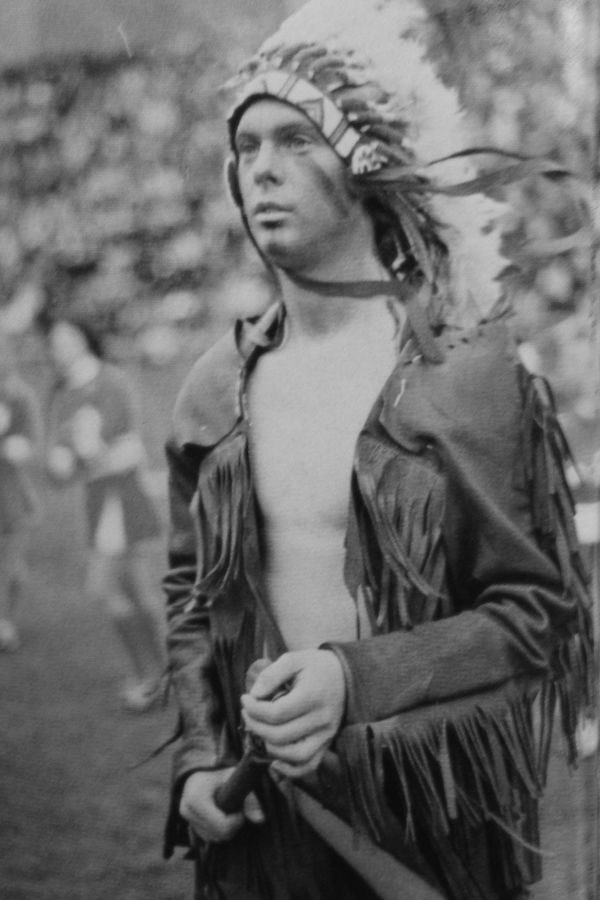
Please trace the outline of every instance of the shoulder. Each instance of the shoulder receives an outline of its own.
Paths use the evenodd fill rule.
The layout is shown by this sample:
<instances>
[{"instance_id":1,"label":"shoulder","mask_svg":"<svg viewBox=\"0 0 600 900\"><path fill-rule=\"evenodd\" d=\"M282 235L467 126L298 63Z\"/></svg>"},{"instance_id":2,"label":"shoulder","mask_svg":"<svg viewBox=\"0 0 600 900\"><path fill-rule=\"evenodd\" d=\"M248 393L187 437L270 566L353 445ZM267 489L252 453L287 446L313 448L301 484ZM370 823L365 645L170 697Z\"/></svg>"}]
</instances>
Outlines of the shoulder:
<instances>
[{"instance_id":1,"label":"shoulder","mask_svg":"<svg viewBox=\"0 0 600 900\"><path fill-rule=\"evenodd\" d=\"M523 373L516 346L510 335L504 320L496 320L468 330L448 329L438 340L444 352L444 360L439 364L425 363L418 359L404 359L397 366L384 391L381 417L384 425L395 437L403 435L405 439L450 434L455 437L489 439L517 426L522 410L521 386Z\"/></svg>"},{"instance_id":2,"label":"shoulder","mask_svg":"<svg viewBox=\"0 0 600 900\"><path fill-rule=\"evenodd\" d=\"M173 438L178 445L195 444L205 447L214 445L226 435L234 426L241 414L239 395L242 371L255 352L267 349L276 339L283 315L281 305L276 303L267 309L261 316L240 320L198 359L185 380L175 403L173 419Z\"/></svg>"},{"instance_id":3,"label":"shoulder","mask_svg":"<svg viewBox=\"0 0 600 900\"><path fill-rule=\"evenodd\" d=\"M238 405L237 386L242 359L236 342L234 329L231 329L196 360L185 380L176 399L173 416L173 438L178 445L193 444L207 446L215 443L233 427L238 416Z\"/></svg>"},{"instance_id":4,"label":"shoulder","mask_svg":"<svg viewBox=\"0 0 600 900\"><path fill-rule=\"evenodd\" d=\"M441 365L431 367L433 377L438 376L439 380L449 384L450 388L460 387L480 390L484 393L494 392L498 387L498 379L504 384L507 379L512 380L515 368L520 363L516 345L508 329L505 319L499 319L468 329L449 329L441 336L440 341L445 353L445 358Z\"/></svg>"},{"instance_id":5,"label":"shoulder","mask_svg":"<svg viewBox=\"0 0 600 900\"><path fill-rule=\"evenodd\" d=\"M446 361L439 373L432 373L435 389L449 410L460 420L464 418L471 419L475 411L479 421L513 413L520 407L520 374L523 370L516 346L503 319L485 324L471 330L449 333L446 339Z\"/></svg>"}]
</instances>

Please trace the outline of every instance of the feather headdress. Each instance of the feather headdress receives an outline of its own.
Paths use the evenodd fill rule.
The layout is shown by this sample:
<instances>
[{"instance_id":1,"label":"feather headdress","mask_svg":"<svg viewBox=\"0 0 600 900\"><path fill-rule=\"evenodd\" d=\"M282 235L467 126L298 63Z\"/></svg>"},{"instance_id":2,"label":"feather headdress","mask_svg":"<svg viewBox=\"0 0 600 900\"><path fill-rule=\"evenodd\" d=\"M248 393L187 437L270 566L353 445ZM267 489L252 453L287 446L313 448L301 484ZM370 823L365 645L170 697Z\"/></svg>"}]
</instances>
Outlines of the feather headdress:
<instances>
[{"instance_id":1,"label":"feather headdress","mask_svg":"<svg viewBox=\"0 0 600 900\"><path fill-rule=\"evenodd\" d=\"M506 207L482 193L473 160L464 151L470 141L456 92L442 82L428 58L420 37L425 13L411 0L312 0L284 22L228 85L236 90L236 100L228 120L232 139L243 111L259 97L271 96L298 107L314 121L343 161L350 167L354 182L387 218L385 263L398 278L417 274L431 287L429 316L433 324L469 324L488 317L501 301L502 287L497 277L508 261L500 254L500 222ZM235 167L233 163L233 185L235 197Z\"/></svg>"}]
</instances>

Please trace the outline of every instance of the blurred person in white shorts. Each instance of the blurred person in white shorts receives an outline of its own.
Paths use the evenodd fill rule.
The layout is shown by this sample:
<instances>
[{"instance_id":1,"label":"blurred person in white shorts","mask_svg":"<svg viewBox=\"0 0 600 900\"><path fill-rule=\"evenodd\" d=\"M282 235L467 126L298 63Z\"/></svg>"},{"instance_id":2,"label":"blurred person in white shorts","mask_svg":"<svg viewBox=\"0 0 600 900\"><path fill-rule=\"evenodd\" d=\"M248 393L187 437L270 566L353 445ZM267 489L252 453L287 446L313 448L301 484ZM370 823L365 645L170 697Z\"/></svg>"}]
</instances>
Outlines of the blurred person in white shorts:
<instances>
[{"instance_id":1,"label":"blurred person in white shorts","mask_svg":"<svg viewBox=\"0 0 600 900\"><path fill-rule=\"evenodd\" d=\"M84 481L89 552L86 580L87 595L105 604L109 617L124 649L130 673L121 690L121 703L130 711L143 712L153 707L159 698L160 678L163 666L163 642L154 606L143 553L144 543L160 534L159 517L144 482L145 450L137 427L136 400L130 381L116 365L105 361L99 337L85 324L58 317L41 323L47 336L50 357L57 374L51 405L50 445L47 461L48 472L56 482L67 483L77 476Z\"/></svg>"}]
</instances>

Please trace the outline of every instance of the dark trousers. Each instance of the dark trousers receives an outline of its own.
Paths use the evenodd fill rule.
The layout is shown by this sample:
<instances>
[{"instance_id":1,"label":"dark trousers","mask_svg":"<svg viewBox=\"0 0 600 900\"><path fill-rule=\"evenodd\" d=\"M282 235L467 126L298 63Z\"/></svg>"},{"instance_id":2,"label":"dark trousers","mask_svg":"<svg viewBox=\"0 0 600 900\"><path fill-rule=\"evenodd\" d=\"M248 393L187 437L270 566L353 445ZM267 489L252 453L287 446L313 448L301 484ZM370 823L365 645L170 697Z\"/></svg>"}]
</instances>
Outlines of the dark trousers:
<instances>
[{"instance_id":1,"label":"dark trousers","mask_svg":"<svg viewBox=\"0 0 600 900\"><path fill-rule=\"evenodd\" d=\"M338 900L377 900L376 896L360 877L302 820L299 814L290 809L275 787L265 786L267 790L259 791L261 803L266 815L266 823L262 825L246 824L231 841L199 847L196 862L196 877L195 900Z\"/></svg>"}]
</instances>

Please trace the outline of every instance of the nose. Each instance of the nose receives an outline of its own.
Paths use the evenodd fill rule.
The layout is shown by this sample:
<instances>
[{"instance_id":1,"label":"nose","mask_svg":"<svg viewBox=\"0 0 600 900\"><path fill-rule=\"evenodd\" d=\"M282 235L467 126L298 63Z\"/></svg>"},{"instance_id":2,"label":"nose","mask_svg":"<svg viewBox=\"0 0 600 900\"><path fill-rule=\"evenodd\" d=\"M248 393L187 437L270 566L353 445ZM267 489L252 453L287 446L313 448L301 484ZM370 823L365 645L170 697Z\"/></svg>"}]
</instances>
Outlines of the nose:
<instances>
[{"instance_id":1,"label":"nose","mask_svg":"<svg viewBox=\"0 0 600 900\"><path fill-rule=\"evenodd\" d=\"M255 183L258 184L268 181L276 181L280 180L280 166L276 147L272 141L266 140L261 142L260 146L255 157L253 167L253 175Z\"/></svg>"}]
</instances>

